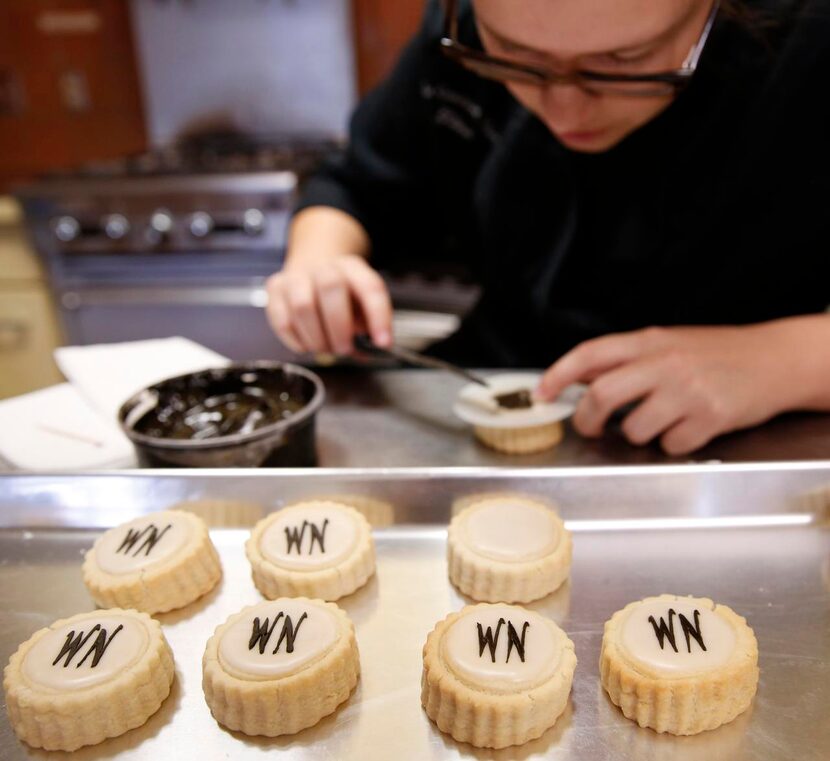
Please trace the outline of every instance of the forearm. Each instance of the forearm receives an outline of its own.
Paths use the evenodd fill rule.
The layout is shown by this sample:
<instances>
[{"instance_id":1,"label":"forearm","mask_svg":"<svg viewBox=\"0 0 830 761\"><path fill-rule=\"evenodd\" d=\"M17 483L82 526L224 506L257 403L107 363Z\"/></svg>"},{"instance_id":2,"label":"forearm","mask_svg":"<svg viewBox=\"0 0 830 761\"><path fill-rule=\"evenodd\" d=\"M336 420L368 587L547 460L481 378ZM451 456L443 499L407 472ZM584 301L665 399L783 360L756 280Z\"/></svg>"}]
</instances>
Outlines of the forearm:
<instances>
[{"instance_id":1,"label":"forearm","mask_svg":"<svg viewBox=\"0 0 830 761\"><path fill-rule=\"evenodd\" d=\"M349 255L367 258L370 251L370 242L368 234L360 223L348 214L336 208L323 206L314 206L303 209L293 217L289 230L286 263L287 267L303 266L325 261L344 255Z\"/></svg>"},{"instance_id":2,"label":"forearm","mask_svg":"<svg viewBox=\"0 0 830 761\"><path fill-rule=\"evenodd\" d=\"M784 409L796 409L830 411L830 314L824 313L777 320L753 327L763 331L772 360L779 364L778 373L781 378L780 392L784 403Z\"/></svg>"}]
</instances>

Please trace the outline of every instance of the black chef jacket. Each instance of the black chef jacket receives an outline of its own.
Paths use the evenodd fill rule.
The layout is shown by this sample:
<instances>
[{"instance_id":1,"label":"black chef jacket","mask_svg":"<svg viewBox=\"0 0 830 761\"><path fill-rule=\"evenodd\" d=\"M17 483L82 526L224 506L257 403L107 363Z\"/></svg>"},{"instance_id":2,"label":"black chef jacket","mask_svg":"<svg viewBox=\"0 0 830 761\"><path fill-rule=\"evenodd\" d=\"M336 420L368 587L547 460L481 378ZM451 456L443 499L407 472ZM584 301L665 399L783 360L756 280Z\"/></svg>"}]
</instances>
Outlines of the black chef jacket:
<instances>
[{"instance_id":1,"label":"black chef jacket","mask_svg":"<svg viewBox=\"0 0 830 761\"><path fill-rule=\"evenodd\" d=\"M606 153L589 155L569 151L500 84L478 78L440 52L441 14L437 1L429 4L422 27L387 80L363 100L352 117L349 146L308 182L299 208L325 204L348 212L366 228L372 241L372 261L379 269L393 262L441 260L466 264L483 286L483 295L456 335L434 348L435 353L469 365L545 367L585 338L652 325L739 324L820 311L830 304L830 13L829 0L768 0L746 3L753 15L748 21L720 13L693 81L664 112ZM463 7L460 30L461 41L480 48L470 7Z\"/></svg>"}]
</instances>

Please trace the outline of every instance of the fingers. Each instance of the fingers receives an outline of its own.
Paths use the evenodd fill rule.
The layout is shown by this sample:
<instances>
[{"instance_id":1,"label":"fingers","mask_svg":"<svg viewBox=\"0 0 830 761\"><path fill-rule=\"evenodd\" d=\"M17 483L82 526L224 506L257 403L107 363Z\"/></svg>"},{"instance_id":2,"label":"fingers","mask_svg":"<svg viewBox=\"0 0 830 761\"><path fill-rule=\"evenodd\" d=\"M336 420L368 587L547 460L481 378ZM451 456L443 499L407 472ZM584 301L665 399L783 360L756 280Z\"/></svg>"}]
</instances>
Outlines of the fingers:
<instances>
[{"instance_id":1,"label":"fingers","mask_svg":"<svg viewBox=\"0 0 830 761\"><path fill-rule=\"evenodd\" d=\"M688 454L706 444L720 432L705 423L704 419L691 417L683 420L668 430L661 438L661 446L667 454L674 455Z\"/></svg>"},{"instance_id":2,"label":"fingers","mask_svg":"<svg viewBox=\"0 0 830 761\"><path fill-rule=\"evenodd\" d=\"M342 355L351 354L354 332L368 330L374 342L380 345L388 345L391 341L392 307L389 295L382 278L361 259L345 256L335 262L309 270L277 273L268 280L267 289L269 300L266 312L272 328L285 345L297 352L333 353Z\"/></svg>"},{"instance_id":3,"label":"fingers","mask_svg":"<svg viewBox=\"0 0 830 761\"><path fill-rule=\"evenodd\" d=\"M302 353L304 349L302 343L291 325L289 310L283 298L278 286L273 286L270 280L267 287L268 297L268 302L266 310L266 316L273 331L287 348L297 353Z\"/></svg>"},{"instance_id":4,"label":"fingers","mask_svg":"<svg viewBox=\"0 0 830 761\"><path fill-rule=\"evenodd\" d=\"M660 379L659 364L649 360L631 363L604 373L592 382L578 404L573 417L573 425L582 435L592 437L601 435L609 417L618 409L623 406L639 400L651 393L658 386Z\"/></svg>"},{"instance_id":5,"label":"fingers","mask_svg":"<svg viewBox=\"0 0 830 761\"><path fill-rule=\"evenodd\" d=\"M639 445L647 443L679 422L683 419L684 411L681 401L677 396L657 391L647 398L625 417L621 427L623 434L631 443Z\"/></svg>"},{"instance_id":6,"label":"fingers","mask_svg":"<svg viewBox=\"0 0 830 761\"><path fill-rule=\"evenodd\" d=\"M306 352L325 352L329 349L321 319L318 312L316 295L312 279L305 274L287 275L286 286L283 291L284 297L288 305L290 312L291 325L301 341Z\"/></svg>"},{"instance_id":7,"label":"fingers","mask_svg":"<svg viewBox=\"0 0 830 761\"><path fill-rule=\"evenodd\" d=\"M320 314L328 346L335 354L346 355L351 354L354 331L351 296L345 281L334 273L326 272L315 276L315 289L318 301L318 310Z\"/></svg>"},{"instance_id":8,"label":"fingers","mask_svg":"<svg viewBox=\"0 0 830 761\"><path fill-rule=\"evenodd\" d=\"M348 283L349 287L359 306L373 342L380 346L390 346L392 338L392 303L386 286L382 278L361 259L354 257L341 262L340 268Z\"/></svg>"},{"instance_id":9,"label":"fingers","mask_svg":"<svg viewBox=\"0 0 830 761\"><path fill-rule=\"evenodd\" d=\"M589 381L618 366L650 353L660 346L664 340L664 331L658 327L642 330L605 336L584 342L566 354L550 367L543 376L536 393L539 398L546 400L555 399L568 385L580 381Z\"/></svg>"}]
</instances>

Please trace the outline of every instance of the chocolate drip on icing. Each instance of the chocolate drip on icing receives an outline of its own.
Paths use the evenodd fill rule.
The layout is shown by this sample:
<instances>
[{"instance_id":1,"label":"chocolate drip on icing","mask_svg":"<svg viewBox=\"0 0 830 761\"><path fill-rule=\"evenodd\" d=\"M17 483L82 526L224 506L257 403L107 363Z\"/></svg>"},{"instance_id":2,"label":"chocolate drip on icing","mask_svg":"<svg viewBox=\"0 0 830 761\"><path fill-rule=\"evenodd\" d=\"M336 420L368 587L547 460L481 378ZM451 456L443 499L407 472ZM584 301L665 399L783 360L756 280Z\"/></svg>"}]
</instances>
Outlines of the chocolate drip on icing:
<instances>
[{"instance_id":1,"label":"chocolate drip on icing","mask_svg":"<svg viewBox=\"0 0 830 761\"><path fill-rule=\"evenodd\" d=\"M281 632L275 648L273 654L277 653L284 638L286 641L286 653L293 653L295 639L304 620L309 616L304 611L297 623L296 628L293 627L291 617L286 615L285 623Z\"/></svg>"},{"instance_id":2,"label":"chocolate drip on icing","mask_svg":"<svg viewBox=\"0 0 830 761\"><path fill-rule=\"evenodd\" d=\"M492 627L488 626L485 634L481 623L477 623L477 627L479 646L479 657L481 657L486 646L489 650L492 663L495 663L495 655L498 643L501 628L505 623L505 618L499 618L496 629L495 636L492 631Z\"/></svg>"},{"instance_id":3,"label":"chocolate drip on icing","mask_svg":"<svg viewBox=\"0 0 830 761\"><path fill-rule=\"evenodd\" d=\"M668 612L669 623L667 627L663 617L661 615L659 626L653 616L649 616L648 620L651 624L658 639L661 650L664 650L664 640L667 638L674 652L678 652L675 641L674 624L673 620L676 613L674 609L670 608Z\"/></svg>"},{"instance_id":4,"label":"chocolate drip on icing","mask_svg":"<svg viewBox=\"0 0 830 761\"><path fill-rule=\"evenodd\" d=\"M280 612L269 626L269 619L265 618L264 622L261 626L259 617L255 617L252 626L252 632L247 649L251 650L258 645L260 654L264 654L265 649L269 641L274 628L284 613Z\"/></svg>"},{"instance_id":5,"label":"chocolate drip on icing","mask_svg":"<svg viewBox=\"0 0 830 761\"><path fill-rule=\"evenodd\" d=\"M80 661L76 665L77 669L86 661L90 654L94 653L90 668L95 668L98 664L115 636L124 628L120 623L108 638L107 631L97 623L86 635L82 629L76 634L75 630L71 630L66 636L64 644L52 663L53 667L65 656L63 668L67 668L75 656L86 644L89 639L97 632L97 637Z\"/></svg>"},{"instance_id":6,"label":"chocolate drip on icing","mask_svg":"<svg viewBox=\"0 0 830 761\"><path fill-rule=\"evenodd\" d=\"M307 553L309 556L313 554L315 542L317 543L321 554L325 554L325 534L329 523L329 519L324 519L322 528L304 519L300 527L284 528L287 543L286 554L291 554L292 548L296 548L297 555L302 555L302 545L306 532L306 528L310 529L308 549Z\"/></svg>"},{"instance_id":7,"label":"chocolate drip on icing","mask_svg":"<svg viewBox=\"0 0 830 761\"><path fill-rule=\"evenodd\" d=\"M525 639L526 631L530 624L529 622L525 621L522 628L520 639L512 623L508 621L508 650L506 659L506 663L508 662L514 645L521 661L525 663Z\"/></svg>"},{"instance_id":8,"label":"chocolate drip on icing","mask_svg":"<svg viewBox=\"0 0 830 761\"><path fill-rule=\"evenodd\" d=\"M142 550L146 548L145 553L145 557L149 555L168 530L172 528L172 524L168 524L163 530L159 531L155 524L152 523L140 531L135 529L129 528L125 537L116 552L128 555L140 539L144 538L143 542L140 544L133 554L134 557L138 556Z\"/></svg>"},{"instance_id":9,"label":"chocolate drip on icing","mask_svg":"<svg viewBox=\"0 0 830 761\"><path fill-rule=\"evenodd\" d=\"M682 613L679 618L685 636L687 647L687 651L691 653L690 637L695 639L703 651L707 650L706 646L704 643L699 620L700 614L699 610L695 609L693 614L694 620L694 626Z\"/></svg>"}]
</instances>

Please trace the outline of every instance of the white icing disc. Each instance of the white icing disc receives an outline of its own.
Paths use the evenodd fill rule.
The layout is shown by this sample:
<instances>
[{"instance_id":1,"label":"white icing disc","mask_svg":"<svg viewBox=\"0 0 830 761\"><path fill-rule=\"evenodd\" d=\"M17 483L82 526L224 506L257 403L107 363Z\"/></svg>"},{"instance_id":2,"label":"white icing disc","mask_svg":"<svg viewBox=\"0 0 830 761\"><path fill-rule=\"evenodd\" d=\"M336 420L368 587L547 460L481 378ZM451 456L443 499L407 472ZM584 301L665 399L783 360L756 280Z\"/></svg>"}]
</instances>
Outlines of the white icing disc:
<instances>
[{"instance_id":1,"label":"white icing disc","mask_svg":"<svg viewBox=\"0 0 830 761\"><path fill-rule=\"evenodd\" d=\"M502 562L525 562L535 560L554 552L560 539L558 526L551 511L543 506L505 498L488 500L479 506L469 508L462 525L462 535L466 544L479 555Z\"/></svg>"},{"instance_id":2,"label":"white icing disc","mask_svg":"<svg viewBox=\"0 0 830 761\"><path fill-rule=\"evenodd\" d=\"M508 373L486 377L488 388L477 384L470 384L461 389L453 408L454 413L465 422L477 426L496 428L520 428L544 425L564 420L572 415L579 399L584 392L584 386L577 384L569 386L555 402L544 402L534 401L532 407L523 409L506 409L499 407L493 395L525 389L531 392L536 388L542 376L542 373Z\"/></svg>"},{"instance_id":3,"label":"white icing disc","mask_svg":"<svg viewBox=\"0 0 830 761\"><path fill-rule=\"evenodd\" d=\"M117 575L132 573L162 562L168 559L185 545L192 533L191 519L189 515L178 511L165 511L141 517L107 531L95 545L95 559L99 568L106 573Z\"/></svg>"},{"instance_id":4,"label":"white icing disc","mask_svg":"<svg viewBox=\"0 0 830 761\"><path fill-rule=\"evenodd\" d=\"M237 678L248 679L272 679L285 677L297 672L319 659L333 647L339 636L338 622L334 614L324 607L288 598L281 598L252 607L225 631L218 646L219 661L224 669Z\"/></svg>"},{"instance_id":5,"label":"white icing disc","mask_svg":"<svg viewBox=\"0 0 830 761\"><path fill-rule=\"evenodd\" d=\"M632 660L669 677L680 677L704 672L725 665L732 657L737 641L731 625L700 600L686 597L648 599L632 609L621 624L620 645Z\"/></svg>"},{"instance_id":6,"label":"white icing disc","mask_svg":"<svg viewBox=\"0 0 830 761\"><path fill-rule=\"evenodd\" d=\"M283 568L301 571L314 571L338 565L352 553L358 541L359 527L356 519L350 511L322 503L295 508L287 508L279 513L279 517L270 524L261 537L260 550L266 559Z\"/></svg>"},{"instance_id":7,"label":"white icing disc","mask_svg":"<svg viewBox=\"0 0 830 761\"><path fill-rule=\"evenodd\" d=\"M444 636L442 642L442 654L447 665L461 680L474 687L488 691L505 693L529 690L550 678L557 669L561 655L561 643L550 623L540 615L519 607L507 605L493 605L474 609L454 622Z\"/></svg>"},{"instance_id":8,"label":"white icing disc","mask_svg":"<svg viewBox=\"0 0 830 761\"><path fill-rule=\"evenodd\" d=\"M75 622L50 631L38 640L26 654L22 668L26 677L34 683L49 688L65 691L82 689L114 678L137 661L146 650L148 643L148 634L141 622L129 617L101 614L91 614L87 619Z\"/></svg>"}]
</instances>

